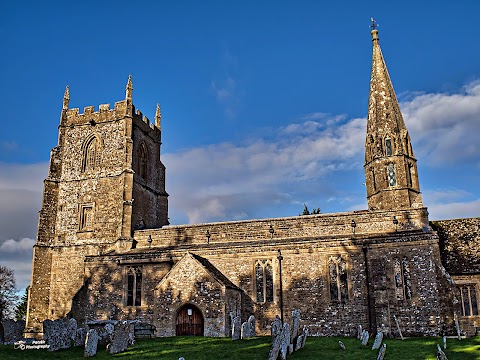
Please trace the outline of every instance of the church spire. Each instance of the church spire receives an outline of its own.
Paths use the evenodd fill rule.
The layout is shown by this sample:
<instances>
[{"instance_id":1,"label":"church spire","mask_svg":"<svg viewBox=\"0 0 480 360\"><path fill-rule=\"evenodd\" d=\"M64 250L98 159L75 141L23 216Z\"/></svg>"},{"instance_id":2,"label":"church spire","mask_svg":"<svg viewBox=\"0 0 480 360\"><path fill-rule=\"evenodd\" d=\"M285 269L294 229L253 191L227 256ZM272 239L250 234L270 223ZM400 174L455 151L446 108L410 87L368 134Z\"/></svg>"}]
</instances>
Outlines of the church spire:
<instances>
[{"instance_id":1,"label":"church spire","mask_svg":"<svg viewBox=\"0 0 480 360\"><path fill-rule=\"evenodd\" d=\"M161 120L162 116L161 113L160 104L157 103L155 117L155 124L157 128L161 129Z\"/></svg>"},{"instance_id":2,"label":"church spire","mask_svg":"<svg viewBox=\"0 0 480 360\"><path fill-rule=\"evenodd\" d=\"M67 84L65 91L63 99L63 110L67 110L69 105L70 97L69 91L69 87Z\"/></svg>"},{"instance_id":3,"label":"church spire","mask_svg":"<svg viewBox=\"0 0 480 360\"><path fill-rule=\"evenodd\" d=\"M128 78L128 81L126 87L126 100L132 101L132 92L133 88L132 81L132 75L130 74Z\"/></svg>"},{"instance_id":4,"label":"church spire","mask_svg":"<svg viewBox=\"0 0 480 360\"><path fill-rule=\"evenodd\" d=\"M380 46L376 20L372 19L371 32L373 45L371 77L370 82L370 91L367 122L367 134L365 148L365 169L368 205L370 210L387 210L423 207L419 188L417 167L408 132L400 110L399 104L392 84Z\"/></svg>"}]
</instances>

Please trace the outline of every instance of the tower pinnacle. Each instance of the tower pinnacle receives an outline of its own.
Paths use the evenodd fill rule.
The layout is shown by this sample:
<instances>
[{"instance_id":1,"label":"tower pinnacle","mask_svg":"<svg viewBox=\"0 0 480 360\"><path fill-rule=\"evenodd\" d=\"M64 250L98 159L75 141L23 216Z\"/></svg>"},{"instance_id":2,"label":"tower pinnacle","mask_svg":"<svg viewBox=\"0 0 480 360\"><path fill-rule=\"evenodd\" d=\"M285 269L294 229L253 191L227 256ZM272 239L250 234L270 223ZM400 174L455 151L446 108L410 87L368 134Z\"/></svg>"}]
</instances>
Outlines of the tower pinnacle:
<instances>
[{"instance_id":1,"label":"tower pinnacle","mask_svg":"<svg viewBox=\"0 0 480 360\"><path fill-rule=\"evenodd\" d=\"M155 117L155 124L157 128L161 129L161 120L162 116L161 113L160 104L157 103Z\"/></svg>"},{"instance_id":2,"label":"tower pinnacle","mask_svg":"<svg viewBox=\"0 0 480 360\"><path fill-rule=\"evenodd\" d=\"M128 78L127 84L126 87L126 100L132 100L132 92L133 88L132 81L132 75L130 74Z\"/></svg>"},{"instance_id":3,"label":"tower pinnacle","mask_svg":"<svg viewBox=\"0 0 480 360\"><path fill-rule=\"evenodd\" d=\"M372 63L367 123L367 134L365 146L365 170L368 205L370 210L387 210L423 207L419 186L416 162L411 145L410 138L401 113L399 105L386 65L380 46L376 21L372 17L371 32L373 44Z\"/></svg>"},{"instance_id":4,"label":"tower pinnacle","mask_svg":"<svg viewBox=\"0 0 480 360\"><path fill-rule=\"evenodd\" d=\"M69 87L67 84L65 91L63 99L63 110L67 110L69 105L70 97L69 91Z\"/></svg>"}]
</instances>

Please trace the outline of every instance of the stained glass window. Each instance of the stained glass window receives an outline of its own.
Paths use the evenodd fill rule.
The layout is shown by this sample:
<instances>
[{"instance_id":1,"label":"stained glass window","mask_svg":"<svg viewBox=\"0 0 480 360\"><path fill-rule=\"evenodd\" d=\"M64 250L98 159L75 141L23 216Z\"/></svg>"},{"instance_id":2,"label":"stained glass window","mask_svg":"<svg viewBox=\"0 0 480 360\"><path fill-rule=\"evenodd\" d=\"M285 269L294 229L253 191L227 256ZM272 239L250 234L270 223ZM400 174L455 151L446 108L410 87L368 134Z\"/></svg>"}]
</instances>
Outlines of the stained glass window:
<instances>
[{"instance_id":1,"label":"stained glass window","mask_svg":"<svg viewBox=\"0 0 480 360\"><path fill-rule=\"evenodd\" d=\"M330 289L330 295L331 301L338 302L345 302L348 298L348 286L347 267L345 259L340 256L330 256L328 264L329 277Z\"/></svg>"},{"instance_id":2,"label":"stained glass window","mask_svg":"<svg viewBox=\"0 0 480 360\"><path fill-rule=\"evenodd\" d=\"M274 302L273 277L273 268L270 260L258 260L255 265L255 276L256 298L257 302Z\"/></svg>"},{"instance_id":3,"label":"stained glass window","mask_svg":"<svg viewBox=\"0 0 480 360\"><path fill-rule=\"evenodd\" d=\"M475 316L479 315L478 309L477 292L474 284L470 284L468 285L464 285L458 286L460 298L460 301L462 309L462 316Z\"/></svg>"}]
</instances>

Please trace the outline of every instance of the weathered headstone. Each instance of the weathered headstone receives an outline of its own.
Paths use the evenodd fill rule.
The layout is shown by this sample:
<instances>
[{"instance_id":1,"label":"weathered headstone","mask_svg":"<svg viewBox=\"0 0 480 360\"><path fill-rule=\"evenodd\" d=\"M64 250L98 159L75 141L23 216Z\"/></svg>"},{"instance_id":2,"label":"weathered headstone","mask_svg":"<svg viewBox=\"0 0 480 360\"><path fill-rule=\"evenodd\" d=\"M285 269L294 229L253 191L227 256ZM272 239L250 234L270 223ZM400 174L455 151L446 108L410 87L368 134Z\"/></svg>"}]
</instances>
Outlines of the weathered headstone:
<instances>
[{"instance_id":1,"label":"weathered headstone","mask_svg":"<svg viewBox=\"0 0 480 360\"><path fill-rule=\"evenodd\" d=\"M248 320L248 321L243 323L241 326L241 338L243 339L252 337L256 336L256 325L255 316L251 315Z\"/></svg>"},{"instance_id":2,"label":"weathered headstone","mask_svg":"<svg viewBox=\"0 0 480 360\"><path fill-rule=\"evenodd\" d=\"M304 325L303 332L303 337L301 347L302 349L305 345L308 334L309 333L308 328L307 329Z\"/></svg>"},{"instance_id":3,"label":"weathered headstone","mask_svg":"<svg viewBox=\"0 0 480 360\"><path fill-rule=\"evenodd\" d=\"M289 355L293 353L294 351L294 346L291 342L291 344L289 344L288 349L288 353Z\"/></svg>"},{"instance_id":4,"label":"weathered headstone","mask_svg":"<svg viewBox=\"0 0 480 360\"><path fill-rule=\"evenodd\" d=\"M442 350L439 344L437 344L437 354L436 356L438 360L448 360L447 356L446 355Z\"/></svg>"},{"instance_id":5,"label":"weathered headstone","mask_svg":"<svg viewBox=\"0 0 480 360\"><path fill-rule=\"evenodd\" d=\"M248 322L250 326L250 337L252 337L256 336L256 320L254 316L252 315L251 315L248 320Z\"/></svg>"},{"instance_id":6,"label":"weathered headstone","mask_svg":"<svg viewBox=\"0 0 480 360\"><path fill-rule=\"evenodd\" d=\"M123 352L127 349L129 340L130 327L127 322L118 322L114 327L114 331L112 336L112 340L109 347L109 353L114 354Z\"/></svg>"},{"instance_id":7,"label":"weathered headstone","mask_svg":"<svg viewBox=\"0 0 480 360\"><path fill-rule=\"evenodd\" d=\"M48 319L43 322L43 333L45 342L49 345L48 351L56 351L60 349L68 349L71 345L73 335L71 331L72 327L69 318L61 318L53 321Z\"/></svg>"},{"instance_id":8,"label":"weathered headstone","mask_svg":"<svg viewBox=\"0 0 480 360\"><path fill-rule=\"evenodd\" d=\"M87 332L85 343L84 353L84 357L92 357L96 355L98 343L99 339L97 331L94 329L92 329Z\"/></svg>"},{"instance_id":9,"label":"weathered headstone","mask_svg":"<svg viewBox=\"0 0 480 360\"><path fill-rule=\"evenodd\" d=\"M377 357L377 360L382 360L384 359L387 345L385 344L383 344L380 349Z\"/></svg>"},{"instance_id":10,"label":"weathered headstone","mask_svg":"<svg viewBox=\"0 0 480 360\"><path fill-rule=\"evenodd\" d=\"M379 349L382 344L383 338L383 332L379 331L381 332L378 332L375 338L374 342L372 346L372 350Z\"/></svg>"},{"instance_id":11,"label":"weathered headstone","mask_svg":"<svg viewBox=\"0 0 480 360\"><path fill-rule=\"evenodd\" d=\"M67 332L66 336L72 341L75 341L76 335L77 325L77 321L73 318L72 318L68 320L67 328Z\"/></svg>"},{"instance_id":12,"label":"weathered headstone","mask_svg":"<svg viewBox=\"0 0 480 360\"><path fill-rule=\"evenodd\" d=\"M366 330L365 329L362 337L362 344L363 346L367 345L369 338L369 332Z\"/></svg>"},{"instance_id":13,"label":"weathered headstone","mask_svg":"<svg viewBox=\"0 0 480 360\"><path fill-rule=\"evenodd\" d=\"M25 321L23 320L16 321L11 319L9 319L1 322L4 331L3 334L3 338L4 344L12 344L22 339L23 337L23 332L25 328Z\"/></svg>"},{"instance_id":14,"label":"weathered headstone","mask_svg":"<svg viewBox=\"0 0 480 360\"><path fill-rule=\"evenodd\" d=\"M277 335L281 333L282 329L282 323L280 317L277 315L276 314L274 320L272 323L271 327L271 331L272 341L274 340Z\"/></svg>"},{"instance_id":15,"label":"weathered headstone","mask_svg":"<svg viewBox=\"0 0 480 360\"><path fill-rule=\"evenodd\" d=\"M128 342L128 346L134 346L135 344L135 323L133 322L129 322L129 327Z\"/></svg>"},{"instance_id":16,"label":"weathered headstone","mask_svg":"<svg viewBox=\"0 0 480 360\"><path fill-rule=\"evenodd\" d=\"M288 323L284 323L283 325L283 329L281 334L281 338L280 355L281 360L286 360L287 356L287 352L290 344L290 327Z\"/></svg>"},{"instance_id":17,"label":"weathered headstone","mask_svg":"<svg viewBox=\"0 0 480 360\"><path fill-rule=\"evenodd\" d=\"M443 337L443 348L446 349L447 349L447 339L445 335Z\"/></svg>"},{"instance_id":18,"label":"weathered headstone","mask_svg":"<svg viewBox=\"0 0 480 360\"><path fill-rule=\"evenodd\" d=\"M338 342L340 346L343 350L346 350L346 348L343 342L339 340Z\"/></svg>"},{"instance_id":19,"label":"weathered headstone","mask_svg":"<svg viewBox=\"0 0 480 360\"><path fill-rule=\"evenodd\" d=\"M74 346L84 346L86 338L87 332L88 331L84 328L77 328L75 334Z\"/></svg>"},{"instance_id":20,"label":"weathered headstone","mask_svg":"<svg viewBox=\"0 0 480 360\"><path fill-rule=\"evenodd\" d=\"M362 335L362 325L358 325L357 330L357 338L360 339L361 339Z\"/></svg>"},{"instance_id":21,"label":"weathered headstone","mask_svg":"<svg viewBox=\"0 0 480 360\"><path fill-rule=\"evenodd\" d=\"M239 340L241 337L241 325L242 327L241 321L241 317L239 316L237 316L232 319L232 340Z\"/></svg>"},{"instance_id":22,"label":"weathered headstone","mask_svg":"<svg viewBox=\"0 0 480 360\"><path fill-rule=\"evenodd\" d=\"M292 343L294 342L299 334L300 326L300 311L298 310L293 310L292 313L292 330L291 339Z\"/></svg>"},{"instance_id":23,"label":"weathered headstone","mask_svg":"<svg viewBox=\"0 0 480 360\"><path fill-rule=\"evenodd\" d=\"M272 342L272 345L268 356L268 360L277 360L280 351L282 340L282 332L280 332L280 333L276 335Z\"/></svg>"}]
</instances>

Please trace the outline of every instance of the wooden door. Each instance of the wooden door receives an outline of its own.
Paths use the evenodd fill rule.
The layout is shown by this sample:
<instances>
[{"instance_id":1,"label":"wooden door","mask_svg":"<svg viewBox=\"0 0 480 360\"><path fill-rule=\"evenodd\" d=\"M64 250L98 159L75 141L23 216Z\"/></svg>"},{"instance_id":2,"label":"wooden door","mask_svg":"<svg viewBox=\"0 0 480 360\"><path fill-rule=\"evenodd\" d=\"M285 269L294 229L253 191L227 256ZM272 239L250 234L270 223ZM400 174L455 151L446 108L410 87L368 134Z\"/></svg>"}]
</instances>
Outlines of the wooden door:
<instances>
[{"instance_id":1,"label":"wooden door","mask_svg":"<svg viewBox=\"0 0 480 360\"><path fill-rule=\"evenodd\" d=\"M178 310L176 318L176 336L203 336L204 326L204 322L202 314L200 310L196 307L192 305L188 304L183 306Z\"/></svg>"}]
</instances>

